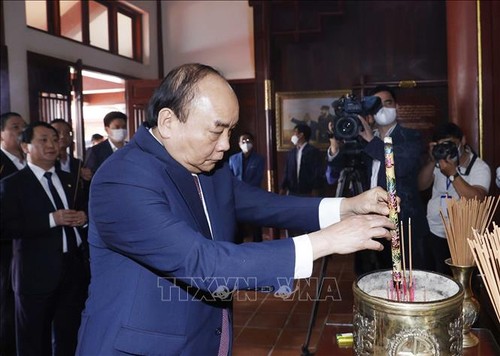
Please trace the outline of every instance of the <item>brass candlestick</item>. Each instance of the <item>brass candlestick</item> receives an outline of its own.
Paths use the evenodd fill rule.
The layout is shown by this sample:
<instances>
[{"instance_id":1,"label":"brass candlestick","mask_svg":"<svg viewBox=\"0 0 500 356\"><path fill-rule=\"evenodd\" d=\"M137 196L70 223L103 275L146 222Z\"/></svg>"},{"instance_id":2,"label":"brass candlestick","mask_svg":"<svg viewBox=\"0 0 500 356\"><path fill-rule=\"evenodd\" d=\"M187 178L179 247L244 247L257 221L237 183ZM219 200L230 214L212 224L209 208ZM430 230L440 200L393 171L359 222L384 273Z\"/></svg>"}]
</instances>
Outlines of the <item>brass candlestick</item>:
<instances>
[{"instance_id":1,"label":"brass candlestick","mask_svg":"<svg viewBox=\"0 0 500 356\"><path fill-rule=\"evenodd\" d=\"M464 296L464 300L462 309L463 317L463 347L466 348L472 347L478 344L479 340L471 331L471 327L478 318L479 315L480 305L473 293L471 286L471 279L473 271L476 267L475 265L469 266L464 266L454 265L451 260L451 257L444 262L451 268L454 279L463 287L465 293Z\"/></svg>"}]
</instances>

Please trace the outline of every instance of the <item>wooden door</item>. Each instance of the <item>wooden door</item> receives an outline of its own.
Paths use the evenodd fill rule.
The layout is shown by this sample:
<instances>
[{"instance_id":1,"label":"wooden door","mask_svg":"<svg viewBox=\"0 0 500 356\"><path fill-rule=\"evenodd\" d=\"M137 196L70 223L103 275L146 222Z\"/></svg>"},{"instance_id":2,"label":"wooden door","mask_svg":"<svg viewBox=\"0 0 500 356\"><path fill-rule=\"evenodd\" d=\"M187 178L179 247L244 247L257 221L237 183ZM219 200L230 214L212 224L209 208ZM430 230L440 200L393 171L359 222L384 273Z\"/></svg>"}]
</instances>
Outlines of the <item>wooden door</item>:
<instances>
[{"instance_id":1,"label":"wooden door","mask_svg":"<svg viewBox=\"0 0 500 356\"><path fill-rule=\"evenodd\" d=\"M153 79L151 80L127 80L125 88L126 104L128 120L129 137L133 136L137 130L147 118L147 107L150 99L155 89L160 85L161 81L160 79Z\"/></svg>"}]
</instances>

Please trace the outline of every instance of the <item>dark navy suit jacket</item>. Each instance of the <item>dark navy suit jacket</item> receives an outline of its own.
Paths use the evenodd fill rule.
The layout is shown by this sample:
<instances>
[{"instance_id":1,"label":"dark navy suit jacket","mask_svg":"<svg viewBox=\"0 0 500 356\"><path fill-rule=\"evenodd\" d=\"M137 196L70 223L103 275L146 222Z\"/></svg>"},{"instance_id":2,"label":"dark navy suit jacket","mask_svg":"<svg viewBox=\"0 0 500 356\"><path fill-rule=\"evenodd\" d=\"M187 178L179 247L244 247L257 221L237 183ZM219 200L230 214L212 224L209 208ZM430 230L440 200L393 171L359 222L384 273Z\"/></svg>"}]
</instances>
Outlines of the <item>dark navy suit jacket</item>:
<instances>
[{"instance_id":1,"label":"dark navy suit jacket","mask_svg":"<svg viewBox=\"0 0 500 356\"><path fill-rule=\"evenodd\" d=\"M0 168L1 166L0 175L0 179L7 177L9 175L14 173L18 171L17 167L16 166L11 160L4 152L0 150Z\"/></svg>"},{"instance_id":2,"label":"dark navy suit jacket","mask_svg":"<svg viewBox=\"0 0 500 356\"><path fill-rule=\"evenodd\" d=\"M244 168L243 166L244 156L242 151L233 155L229 159L229 166L234 175L239 179L253 186L260 187L262 182L264 171L264 158L260 155L252 151L248 157Z\"/></svg>"},{"instance_id":3,"label":"dark navy suit jacket","mask_svg":"<svg viewBox=\"0 0 500 356\"><path fill-rule=\"evenodd\" d=\"M90 290L79 334L78 355L115 355L124 353L150 355L216 355L219 346L222 321L222 308L231 305L211 296L226 296L225 292L240 289L286 290L291 287L294 270L294 244L291 239L238 245L233 243L237 221L249 221L262 226L319 229L318 210L320 199L279 196L241 182L231 172L226 164L218 166L209 174L199 174L210 220L212 234L208 228L202 204L191 173L172 158L161 144L142 126L129 143L106 160L92 180L90 199L90 221L89 238L92 276Z\"/></svg>"},{"instance_id":4,"label":"dark navy suit jacket","mask_svg":"<svg viewBox=\"0 0 500 356\"><path fill-rule=\"evenodd\" d=\"M97 170L107 158L113 154L113 150L111 147L109 140L106 140L94 146L93 146L88 150L87 155L84 166L90 169L94 174Z\"/></svg>"},{"instance_id":5,"label":"dark navy suit jacket","mask_svg":"<svg viewBox=\"0 0 500 356\"><path fill-rule=\"evenodd\" d=\"M1 211L1 230L2 236L7 236L13 240L13 288L15 292L25 294L35 294L50 293L59 285L63 263L62 226L51 228L49 224L49 214L55 211L53 204L32 170L27 165L25 168L10 176L0 181ZM70 175L64 172L57 172L67 197L74 196L74 187ZM68 198L69 209L75 208L71 199Z\"/></svg>"},{"instance_id":6,"label":"dark navy suit jacket","mask_svg":"<svg viewBox=\"0 0 500 356\"><path fill-rule=\"evenodd\" d=\"M287 155L284 177L280 187L285 190L289 190L293 194L309 194L314 190L320 189L322 187L323 179L323 161L319 150L310 144L307 144L302 151L301 162L299 174L299 179L297 179L297 147L294 147Z\"/></svg>"}]
</instances>

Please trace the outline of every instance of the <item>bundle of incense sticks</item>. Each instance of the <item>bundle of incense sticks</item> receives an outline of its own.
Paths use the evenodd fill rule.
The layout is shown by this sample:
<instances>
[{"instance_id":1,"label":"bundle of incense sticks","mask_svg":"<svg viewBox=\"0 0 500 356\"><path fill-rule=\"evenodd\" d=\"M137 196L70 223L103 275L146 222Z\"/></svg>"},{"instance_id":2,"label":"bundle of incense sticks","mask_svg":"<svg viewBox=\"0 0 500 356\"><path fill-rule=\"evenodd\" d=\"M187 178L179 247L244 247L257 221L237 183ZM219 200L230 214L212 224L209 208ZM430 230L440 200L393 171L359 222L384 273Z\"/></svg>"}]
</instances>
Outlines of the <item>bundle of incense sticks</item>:
<instances>
[{"instance_id":1,"label":"bundle of incense sticks","mask_svg":"<svg viewBox=\"0 0 500 356\"><path fill-rule=\"evenodd\" d=\"M467 240L473 236L473 230L476 230L479 234L483 234L490 224L500 200L500 196L496 197L488 196L482 201L476 198L470 199L462 198L458 200L452 199L448 199L447 204L447 217L441 210L440 214L443 222L453 264L463 266L470 266L474 264L474 260L473 255Z\"/></svg>"},{"instance_id":2,"label":"bundle of incense sticks","mask_svg":"<svg viewBox=\"0 0 500 356\"><path fill-rule=\"evenodd\" d=\"M396 184L396 180L394 166L394 160L392 138L390 137L384 137L384 149L386 173L387 187L389 206L389 219L393 222L397 229L391 230L391 245L392 267L392 278L397 297L399 298L402 278L401 267L401 258L400 239L399 232L397 228L399 225L398 221L397 206Z\"/></svg>"},{"instance_id":3,"label":"bundle of incense sticks","mask_svg":"<svg viewBox=\"0 0 500 356\"><path fill-rule=\"evenodd\" d=\"M472 238L467 240L486 287L490 299L494 308L498 320L500 321L500 228L493 222L494 227L491 233L487 231L482 234L475 230L474 230Z\"/></svg>"},{"instance_id":4,"label":"bundle of incense sticks","mask_svg":"<svg viewBox=\"0 0 500 356\"><path fill-rule=\"evenodd\" d=\"M394 283L388 282L387 291L387 299L401 301L411 302L415 301L415 281L413 275L412 252L412 235L411 218L409 218L407 227L408 237L408 259L409 257L408 271L407 268L405 246L405 233L403 221L400 222L401 251L403 268L402 273L401 281L399 289L395 288Z\"/></svg>"}]
</instances>

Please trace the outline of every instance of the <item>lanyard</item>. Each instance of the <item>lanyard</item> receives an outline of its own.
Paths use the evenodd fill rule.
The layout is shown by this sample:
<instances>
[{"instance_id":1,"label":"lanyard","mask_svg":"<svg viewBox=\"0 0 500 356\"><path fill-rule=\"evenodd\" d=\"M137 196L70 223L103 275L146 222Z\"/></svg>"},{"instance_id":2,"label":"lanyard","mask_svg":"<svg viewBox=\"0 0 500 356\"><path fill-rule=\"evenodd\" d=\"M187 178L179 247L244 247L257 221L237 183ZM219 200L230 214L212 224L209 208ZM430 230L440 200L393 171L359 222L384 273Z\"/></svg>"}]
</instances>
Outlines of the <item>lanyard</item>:
<instances>
[{"instance_id":1,"label":"lanyard","mask_svg":"<svg viewBox=\"0 0 500 356\"><path fill-rule=\"evenodd\" d=\"M450 179L448 177L446 180L446 192L448 193L450 187L452 183Z\"/></svg>"}]
</instances>

